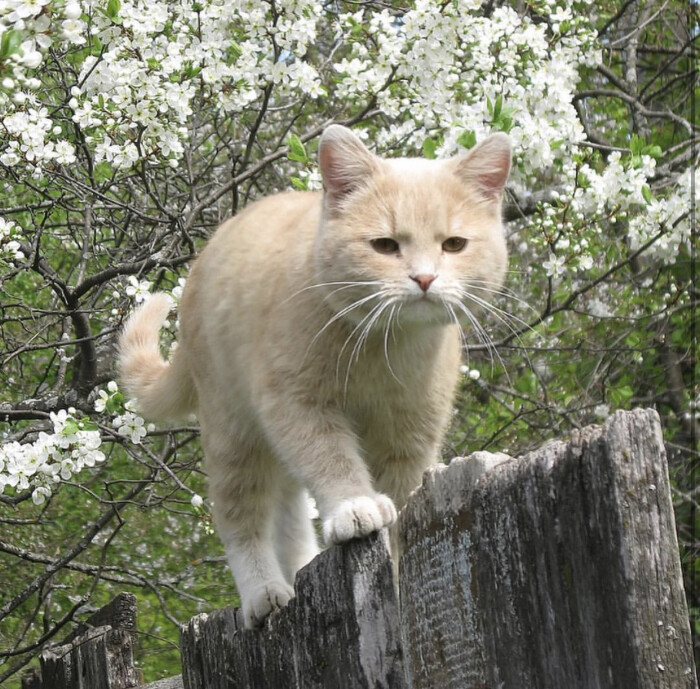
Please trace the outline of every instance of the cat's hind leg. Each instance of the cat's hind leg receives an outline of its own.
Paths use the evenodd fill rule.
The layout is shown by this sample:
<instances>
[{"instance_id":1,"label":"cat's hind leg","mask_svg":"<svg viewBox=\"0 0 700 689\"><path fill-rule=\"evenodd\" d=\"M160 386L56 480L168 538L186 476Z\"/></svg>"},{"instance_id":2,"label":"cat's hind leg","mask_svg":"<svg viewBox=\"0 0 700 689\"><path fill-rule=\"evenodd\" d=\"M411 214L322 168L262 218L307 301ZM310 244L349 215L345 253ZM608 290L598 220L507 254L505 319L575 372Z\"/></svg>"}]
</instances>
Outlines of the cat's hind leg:
<instances>
[{"instance_id":1,"label":"cat's hind leg","mask_svg":"<svg viewBox=\"0 0 700 689\"><path fill-rule=\"evenodd\" d=\"M319 553L319 549L315 530L311 518L311 508L308 494L298 482L289 475L283 479L277 504L275 538L277 555L283 572L288 582L293 585L296 573Z\"/></svg>"},{"instance_id":2,"label":"cat's hind leg","mask_svg":"<svg viewBox=\"0 0 700 689\"><path fill-rule=\"evenodd\" d=\"M271 612L286 605L294 594L277 557L274 534L276 506L280 494L282 475L276 461L263 442L232 436L229 431L207 429L203 424L202 437L205 454L214 522L225 549L241 600L245 626L251 628L260 626Z\"/></svg>"}]
</instances>

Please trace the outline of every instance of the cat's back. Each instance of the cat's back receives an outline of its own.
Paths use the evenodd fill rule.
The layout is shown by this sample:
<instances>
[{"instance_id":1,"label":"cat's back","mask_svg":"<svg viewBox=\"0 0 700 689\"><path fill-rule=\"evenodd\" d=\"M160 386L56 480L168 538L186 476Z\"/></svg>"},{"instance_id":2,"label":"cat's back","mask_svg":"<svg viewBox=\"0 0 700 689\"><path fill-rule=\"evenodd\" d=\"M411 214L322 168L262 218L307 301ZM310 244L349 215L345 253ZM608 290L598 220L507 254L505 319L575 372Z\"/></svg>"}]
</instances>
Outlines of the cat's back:
<instances>
[{"instance_id":1,"label":"cat's back","mask_svg":"<svg viewBox=\"0 0 700 689\"><path fill-rule=\"evenodd\" d=\"M321 210L322 194L314 192L283 192L254 202L220 226L205 247L191 269L180 305L181 340L194 359L212 356L215 351L239 349L242 365L251 354L248 350L263 337L263 328L272 311L292 293L298 291L313 270L313 250Z\"/></svg>"},{"instance_id":2,"label":"cat's back","mask_svg":"<svg viewBox=\"0 0 700 689\"><path fill-rule=\"evenodd\" d=\"M197 262L209 264L217 262L223 252L227 257L227 262L241 263L258 261L265 263L284 252L293 252L300 247L305 250L313 245L321 209L321 192L300 192L284 192L263 198L250 204L219 227L204 249Z\"/></svg>"},{"instance_id":3,"label":"cat's back","mask_svg":"<svg viewBox=\"0 0 700 689\"><path fill-rule=\"evenodd\" d=\"M296 272L305 270L313 264L313 249L321 208L321 194L316 192L282 192L252 203L220 226L197 258L188 278L188 288L185 292L185 309L189 300L196 300L200 306L207 302L219 303L223 298L231 305L240 303L244 308L248 297L254 292L261 296L275 288L286 289L292 286L283 283L295 279Z\"/></svg>"}]
</instances>

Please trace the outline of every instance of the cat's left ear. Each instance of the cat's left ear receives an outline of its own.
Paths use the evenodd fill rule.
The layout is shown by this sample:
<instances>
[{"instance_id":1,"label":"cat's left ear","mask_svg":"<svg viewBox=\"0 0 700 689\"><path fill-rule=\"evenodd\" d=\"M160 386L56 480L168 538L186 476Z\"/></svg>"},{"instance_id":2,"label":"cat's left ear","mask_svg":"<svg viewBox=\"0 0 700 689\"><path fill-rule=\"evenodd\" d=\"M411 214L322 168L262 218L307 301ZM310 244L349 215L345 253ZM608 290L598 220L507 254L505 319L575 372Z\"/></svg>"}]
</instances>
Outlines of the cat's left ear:
<instances>
[{"instance_id":1,"label":"cat's left ear","mask_svg":"<svg viewBox=\"0 0 700 689\"><path fill-rule=\"evenodd\" d=\"M362 186L377 168L377 159L351 130L341 125L331 125L324 130L319 145L319 161L327 203L332 207L337 207L340 202L350 194Z\"/></svg>"},{"instance_id":2,"label":"cat's left ear","mask_svg":"<svg viewBox=\"0 0 700 689\"><path fill-rule=\"evenodd\" d=\"M465 155L455 159L455 172L464 182L472 188L476 188L486 200L495 201L500 201L510 171L512 154L510 138L506 134L498 132L492 135L479 144Z\"/></svg>"}]
</instances>

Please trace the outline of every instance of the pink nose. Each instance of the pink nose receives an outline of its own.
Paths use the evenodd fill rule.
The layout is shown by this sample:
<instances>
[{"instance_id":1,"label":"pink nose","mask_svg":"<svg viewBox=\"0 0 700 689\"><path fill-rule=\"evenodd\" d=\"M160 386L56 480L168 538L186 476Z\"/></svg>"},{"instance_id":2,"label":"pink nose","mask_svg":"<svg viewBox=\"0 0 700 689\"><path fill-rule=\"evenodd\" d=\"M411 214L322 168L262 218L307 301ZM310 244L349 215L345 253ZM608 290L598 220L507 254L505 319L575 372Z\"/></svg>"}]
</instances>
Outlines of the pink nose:
<instances>
[{"instance_id":1,"label":"pink nose","mask_svg":"<svg viewBox=\"0 0 700 689\"><path fill-rule=\"evenodd\" d=\"M437 276L433 275L419 274L420 275L410 276L420 287L423 292L427 292L430 286Z\"/></svg>"}]
</instances>

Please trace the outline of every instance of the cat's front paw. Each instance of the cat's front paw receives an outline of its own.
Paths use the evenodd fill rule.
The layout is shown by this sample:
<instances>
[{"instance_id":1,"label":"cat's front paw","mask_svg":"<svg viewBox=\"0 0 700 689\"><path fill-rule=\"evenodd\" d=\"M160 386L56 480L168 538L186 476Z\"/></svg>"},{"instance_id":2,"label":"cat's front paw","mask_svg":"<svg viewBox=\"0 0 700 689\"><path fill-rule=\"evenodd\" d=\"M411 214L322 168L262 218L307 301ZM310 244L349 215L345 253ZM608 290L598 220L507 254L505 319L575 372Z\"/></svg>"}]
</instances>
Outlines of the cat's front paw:
<instances>
[{"instance_id":1,"label":"cat's front paw","mask_svg":"<svg viewBox=\"0 0 700 689\"><path fill-rule=\"evenodd\" d=\"M262 585L244 599L242 604L245 627L249 629L260 627L271 613L285 606L294 596L294 589L285 583L272 581Z\"/></svg>"},{"instance_id":2,"label":"cat's front paw","mask_svg":"<svg viewBox=\"0 0 700 689\"><path fill-rule=\"evenodd\" d=\"M323 523L323 533L326 543L342 543L353 538L366 536L394 523L397 517L395 506L390 498L382 494L377 494L371 497L363 496L342 501Z\"/></svg>"}]
</instances>

